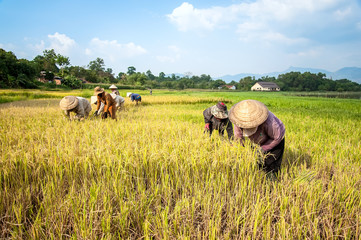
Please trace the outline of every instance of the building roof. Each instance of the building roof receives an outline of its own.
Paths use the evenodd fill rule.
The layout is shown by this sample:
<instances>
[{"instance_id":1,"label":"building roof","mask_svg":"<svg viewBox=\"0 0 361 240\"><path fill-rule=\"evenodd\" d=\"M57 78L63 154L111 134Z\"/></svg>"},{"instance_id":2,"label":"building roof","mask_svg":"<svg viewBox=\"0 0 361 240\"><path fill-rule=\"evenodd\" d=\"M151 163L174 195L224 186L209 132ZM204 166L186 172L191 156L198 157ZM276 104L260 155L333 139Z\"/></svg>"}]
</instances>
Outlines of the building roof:
<instances>
[{"instance_id":1,"label":"building roof","mask_svg":"<svg viewBox=\"0 0 361 240\"><path fill-rule=\"evenodd\" d=\"M256 82L264 88L279 88L279 87L276 83L272 82Z\"/></svg>"},{"instance_id":2,"label":"building roof","mask_svg":"<svg viewBox=\"0 0 361 240\"><path fill-rule=\"evenodd\" d=\"M219 87L224 87L231 88L236 86L234 85L222 85Z\"/></svg>"}]
</instances>

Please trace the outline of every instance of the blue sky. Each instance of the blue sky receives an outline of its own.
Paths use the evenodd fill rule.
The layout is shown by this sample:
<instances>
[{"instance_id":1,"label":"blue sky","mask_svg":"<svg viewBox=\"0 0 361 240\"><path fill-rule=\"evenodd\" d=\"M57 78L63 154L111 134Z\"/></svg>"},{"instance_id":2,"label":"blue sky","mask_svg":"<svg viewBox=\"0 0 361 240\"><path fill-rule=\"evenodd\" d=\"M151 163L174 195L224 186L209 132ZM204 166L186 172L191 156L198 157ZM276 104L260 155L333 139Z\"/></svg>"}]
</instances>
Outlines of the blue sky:
<instances>
[{"instance_id":1,"label":"blue sky","mask_svg":"<svg viewBox=\"0 0 361 240\"><path fill-rule=\"evenodd\" d=\"M99 57L103 59L107 68L112 68L114 73L125 72L129 66L133 66L140 72L151 70L156 76L161 72L199 75L208 73L213 77L241 73L265 73L285 70L291 66L309 68L320 68L330 71L335 71L343 67L361 67L361 0L196 0L192 1L146 0L89 0L85 1L81 0L44 1L38 0L0 0L0 48L13 52L17 57L31 60L37 55L41 55L45 49L53 49L58 53L70 58L71 65L87 66L89 62Z\"/></svg>"}]
</instances>

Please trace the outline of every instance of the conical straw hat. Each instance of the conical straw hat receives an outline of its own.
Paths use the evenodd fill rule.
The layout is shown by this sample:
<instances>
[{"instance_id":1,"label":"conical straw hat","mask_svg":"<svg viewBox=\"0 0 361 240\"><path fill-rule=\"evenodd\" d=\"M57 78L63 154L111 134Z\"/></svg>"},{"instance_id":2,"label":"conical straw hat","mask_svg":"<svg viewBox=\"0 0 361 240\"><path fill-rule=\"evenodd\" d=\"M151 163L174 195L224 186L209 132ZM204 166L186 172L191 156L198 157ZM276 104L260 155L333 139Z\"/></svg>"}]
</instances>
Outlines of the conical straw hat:
<instances>
[{"instance_id":1,"label":"conical straw hat","mask_svg":"<svg viewBox=\"0 0 361 240\"><path fill-rule=\"evenodd\" d=\"M74 96L67 96L65 97L61 100L59 105L62 110L70 110L74 108L78 105L78 98Z\"/></svg>"},{"instance_id":2,"label":"conical straw hat","mask_svg":"<svg viewBox=\"0 0 361 240\"><path fill-rule=\"evenodd\" d=\"M100 86L98 86L94 88L94 95L97 95L104 92L104 89L99 87Z\"/></svg>"},{"instance_id":3,"label":"conical straw hat","mask_svg":"<svg viewBox=\"0 0 361 240\"><path fill-rule=\"evenodd\" d=\"M113 83L109 88L110 89L117 89L117 85L116 87Z\"/></svg>"},{"instance_id":4,"label":"conical straw hat","mask_svg":"<svg viewBox=\"0 0 361 240\"><path fill-rule=\"evenodd\" d=\"M267 120L269 112L266 106L262 103L256 100L244 100L242 101L237 103L232 107L230 111L229 118L234 124L241 128L254 128L260 125Z\"/></svg>"}]
</instances>

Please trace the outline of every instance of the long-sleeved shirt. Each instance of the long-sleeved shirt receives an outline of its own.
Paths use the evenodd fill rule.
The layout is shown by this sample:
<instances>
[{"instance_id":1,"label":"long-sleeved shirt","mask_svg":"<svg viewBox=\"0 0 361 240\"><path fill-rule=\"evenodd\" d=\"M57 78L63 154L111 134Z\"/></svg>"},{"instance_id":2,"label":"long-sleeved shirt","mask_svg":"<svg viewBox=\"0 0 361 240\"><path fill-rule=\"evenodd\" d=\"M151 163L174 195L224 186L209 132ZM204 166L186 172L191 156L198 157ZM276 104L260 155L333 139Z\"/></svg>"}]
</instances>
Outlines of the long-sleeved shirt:
<instances>
[{"instance_id":1,"label":"long-sleeved shirt","mask_svg":"<svg viewBox=\"0 0 361 240\"><path fill-rule=\"evenodd\" d=\"M116 103L116 107L118 108L122 105L121 104L125 102L125 100L122 96L114 94L114 93L109 94L112 96Z\"/></svg>"},{"instance_id":2,"label":"long-sleeved shirt","mask_svg":"<svg viewBox=\"0 0 361 240\"><path fill-rule=\"evenodd\" d=\"M253 142L261 146L264 151L269 151L280 143L284 137L285 133L285 127L281 120L278 119L273 113L269 111L269 115L265 122L258 126L257 131L252 135L248 138ZM242 145L244 138L242 129L235 125L234 130L235 138L240 140Z\"/></svg>"},{"instance_id":3,"label":"long-sleeved shirt","mask_svg":"<svg viewBox=\"0 0 361 240\"><path fill-rule=\"evenodd\" d=\"M125 99L121 96L115 95L117 94L110 93L111 97L112 96L116 103L116 107L117 109L121 107L121 106L125 101ZM101 115L103 113L105 105L101 101L101 103L100 107L97 113L97 115ZM92 96L91 99L92 99L91 102L93 104L97 104L97 96Z\"/></svg>"},{"instance_id":4,"label":"long-sleeved shirt","mask_svg":"<svg viewBox=\"0 0 361 240\"><path fill-rule=\"evenodd\" d=\"M131 101L142 99L140 98L142 97L138 94L133 93L131 96Z\"/></svg>"},{"instance_id":5,"label":"long-sleeved shirt","mask_svg":"<svg viewBox=\"0 0 361 240\"><path fill-rule=\"evenodd\" d=\"M112 96L108 93L104 93L106 94L97 95L97 109L98 113L101 107L101 103L105 104L104 105L104 112L108 112L109 107L114 106L115 108L116 104L116 103Z\"/></svg>"},{"instance_id":6,"label":"long-sleeved shirt","mask_svg":"<svg viewBox=\"0 0 361 240\"><path fill-rule=\"evenodd\" d=\"M218 130L220 135L223 136L225 130L227 131L228 137L230 140L233 136L233 128L232 124L229 120L229 118L223 119L216 119L212 113L211 112L211 107L204 110L203 113L205 124L210 124L211 131L212 130Z\"/></svg>"},{"instance_id":7,"label":"long-sleeved shirt","mask_svg":"<svg viewBox=\"0 0 361 240\"><path fill-rule=\"evenodd\" d=\"M117 90L112 90L112 94L119 95L120 95L119 91Z\"/></svg>"},{"instance_id":8,"label":"long-sleeved shirt","mask_svg":"<svg viewBox=\"0 0 361 240\"><path fill-rule=\"evenodd\" d=\"M91 110L91 106L88 100L82 97L77 97L78 101L78 105L74 108L70 110L64 110L65 115L70 119L70 112L72 112L76 113L74 119L79 119L86 118L88 117Z\"/></svg>"}]
</instances>

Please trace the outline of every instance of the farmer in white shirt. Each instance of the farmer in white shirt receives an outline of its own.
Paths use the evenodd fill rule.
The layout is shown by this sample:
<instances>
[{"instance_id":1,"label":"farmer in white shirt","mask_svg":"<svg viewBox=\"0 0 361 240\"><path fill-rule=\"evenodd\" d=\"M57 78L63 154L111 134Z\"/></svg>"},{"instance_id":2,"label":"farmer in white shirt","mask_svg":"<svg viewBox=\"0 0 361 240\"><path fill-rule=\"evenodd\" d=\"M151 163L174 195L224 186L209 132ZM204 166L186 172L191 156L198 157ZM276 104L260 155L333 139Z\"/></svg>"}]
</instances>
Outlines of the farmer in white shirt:
<instances>
[{"instance_id":1,"label":"farmer in white shirt","mask_svg":"<svg viewBox=\"0 0 361 240\"><path fill-rule=\"evenodd\" d=\"M113 84L108 88L112 91L113 94L120 96L120 95L119 91L118 91L116 86Z\"/></svg>"},{"instance_id":2,"label":"farmer in white shirt","mask_svg":"<svg viewBox=\"0 0 361 240\"><path fill-rule=\"evenodd\" d=\"M60 102L60 107L64 112L64 113L69 120L71 120L70 112L74 112L76 114L73 119L76 120L82 120L87 118L88 117L91 110L91 106L88 100L82 97L69 96L65 96Z\"/></svg>"}]
</instances>

